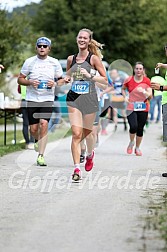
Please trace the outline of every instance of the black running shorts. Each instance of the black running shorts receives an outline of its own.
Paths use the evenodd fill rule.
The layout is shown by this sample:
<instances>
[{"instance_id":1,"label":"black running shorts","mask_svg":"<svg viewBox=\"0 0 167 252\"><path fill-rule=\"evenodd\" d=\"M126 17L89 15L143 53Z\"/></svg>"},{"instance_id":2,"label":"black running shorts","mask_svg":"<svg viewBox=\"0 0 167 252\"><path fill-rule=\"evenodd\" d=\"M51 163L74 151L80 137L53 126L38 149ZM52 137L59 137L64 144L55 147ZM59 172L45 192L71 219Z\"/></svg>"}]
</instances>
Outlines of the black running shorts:
<instances>
[{"instance_id":1,"label":"black running shorts","mask_svg":"<svg viewBox=\"0 0 167 252\"><path fill-rule=\"evenodd\" d=\"M52 113L53 106L53 102L51 101L40 102L36 102L28 101L27 104L28 117L29 121L29 125L31 125L39 123L39 120L42 119L49 121Z\"/></svg>"}]
</instances>

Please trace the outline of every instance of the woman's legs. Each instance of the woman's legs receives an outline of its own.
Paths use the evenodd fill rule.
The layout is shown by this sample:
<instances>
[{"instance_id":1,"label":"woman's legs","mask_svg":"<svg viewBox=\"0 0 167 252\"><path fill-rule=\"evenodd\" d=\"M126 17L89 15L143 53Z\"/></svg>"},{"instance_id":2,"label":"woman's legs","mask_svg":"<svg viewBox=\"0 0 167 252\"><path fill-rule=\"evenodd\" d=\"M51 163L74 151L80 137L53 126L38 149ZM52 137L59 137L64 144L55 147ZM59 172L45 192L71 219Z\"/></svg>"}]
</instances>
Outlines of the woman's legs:
<instances>
[{"instance_id":1,"label":"woman's legs","mask_svg":"<svg viewBox=\"0 0 167 252\"><path fill-rule=\"evenodd\" d=\"M84 115L82 115L81 111L76 108L74 108L70 106L68 106L69 118L71 126L72 132L72 139L71 148L75 169L74 168L73 180L75 180L75 181L79 180L81 176L80 171L80 161L81 147L81 143L85 138L86 140L88 155L86 159L85 168L86 171L90 171L92 169L93 165L93 160L94 152L93 154L94 144L94 138L92 132L93 125L95 118L95 113Z\"/></svg>"},{"instance_id":2,"label":"woman's legs","mask_svg":"<svg viewBox=\"0 0 167 252\"><path fill-rule=\"evenodd\" d=\"M97 124L98 125L93 125L92 133L93 135L94 141L94 145L95 147L98 142L98 133L99 125Z\"/></svg>"},{"instance_id":3,"label":"woman's legs","mask_svg":"<svg viewBox=\"0 0 167 252\"><path fill-rule=\"evenodd\" d=\"M140 150L139 149L140 145L142 141L143 135L143 130L147 120L148 114L148 112L138 111L136 112L134 111L130 113L127 118L128 118L128 122L130 126L130 141L129 145L127 149L127 153L130 154L131 154L133 149L135 136L136 136L136 146L135 151L136 155L137 155L141 156L142 154Z\"/></svg>"},{"instance_id":4,"label":"woman's legs","mask_svg":"<svg viewBox=\"0 0 167 252\"><path fill-rule=\"evenodd\" d=\"M137 117L138 125L136 139L136 148L140 149L139 148L142 141L143 135L143 130L147 120L148 114L148 112L139 111L137 114Z\"/></svg>"},{"instance_id":5,"label":"woman's legs","mask_svg":"<svg viewBox=\"0 0 167 252\"><path fill-rule=\"evenodd\" d=\"M80 153L81 151L80 144L82 140L83 131L82 124L83 124L82 119L82 113L77 109L69 106L68 108L69 118L71 126L72 131L72 135L71 150L74 163L74 165L78 165L79 167L80 161Z\"/></svg>"},{"instance_id":6,"label":"woman's legs","mask_svg":"<svg viewBox=\"0 0 167 252\"><path fill-rule=\"evenodd\" d=\"M86 150L85 140L83 139L80 144L81 150L80 159L80 163L84 163L85 160Z\"/></svg>"},{"instance_id":7,"label":"woman's legs","mask_svg":"<svg viewBox=\"0 0 167 252\"><path fill-rule=\"evenodd\" d=\"M96 114L94 113L90 114L88 114L83 116L83 137L86 138L87 150L88 154L91 154L95 146L95 144L94 137L92 132L93 128L93 124L95 119Z\"/></svg>"},{"instance_id":8,"label":"woman's legs","mask_svg":"<svg viewBox=\"0 0 167 252\"><path fill-rule=\"evenodd\" d=\"M83 120L83 134L86 139L87 149L87 154L85 166L85 170L88 172L92 170L94 164L93 161L94 155L94 151L95 143L93 133L92 134L93 124L95 119L96 113L94 113L90 114L84 115Z\"/></svg>"},{"instance_id":9,"label":"woman's legs","mask_svg":"<svg viewBox=\"0 0 167 252\"><path fill-rule=\"evenodd\" d=\"M138 124L137 123L137 116L136 112L132 111L128 111L128 115L127 117L130 128L129 132L129 136L130 140L129 144L127 148L127 152L128 154L132 154L133 150L135 135L136 137L137 128Z\"/></svg>"},{"instance_id":10,"label":"woman's legs","mask_svg":"<svg viewBox=\"0 0 167 252\"><path fill-rule=\"evenodd\" d=\"M134 111L129 111L129 115L127 117L130 128L129 133L130 140L131 142L134 141L137 131L138 126L137 113Z\"/></svg>"}]
</instances>

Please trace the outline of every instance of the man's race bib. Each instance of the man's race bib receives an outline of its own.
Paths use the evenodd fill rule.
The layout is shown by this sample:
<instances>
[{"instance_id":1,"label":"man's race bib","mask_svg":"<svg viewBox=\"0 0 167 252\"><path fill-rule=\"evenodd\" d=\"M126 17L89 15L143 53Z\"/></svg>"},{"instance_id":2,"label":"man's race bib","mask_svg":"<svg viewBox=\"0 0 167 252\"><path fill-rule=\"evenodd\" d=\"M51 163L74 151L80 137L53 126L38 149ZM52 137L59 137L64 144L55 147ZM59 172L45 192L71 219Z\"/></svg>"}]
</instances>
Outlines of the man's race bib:
<instances>
[{"instance_id":1,"label":"man's race bib","mask_svg":"<svg viewBox=\"0 0 167 252\"><path fill-rule=\"evenodd\" d=\"M76 93L81 94L86 94L90 92L90 85L89 81L84 81L80 80L82 81L74 81L72 84L71 90Z\"/></svg>"},{"instance_id":2,"label":"man's race bib","mask_svg":"<svg viewBox=\"0 0 167 252\"><path fill-rule=\"evenodd\" d=\"M47 82L49 81L44 80L40 80L40 84L38 85L38 89L51 89L51 88L47 86Z\"/></svg>"},{"instance_id":3,"label":"man's race bib","mask_svg":"<svg viewBox=\"0 0 167 252\"><path fill-rule=\"evenodd\" d=\"M134 111L142 111L146 110L146 103L142 102L134 102Z\"/></svg>"}]
</instances>

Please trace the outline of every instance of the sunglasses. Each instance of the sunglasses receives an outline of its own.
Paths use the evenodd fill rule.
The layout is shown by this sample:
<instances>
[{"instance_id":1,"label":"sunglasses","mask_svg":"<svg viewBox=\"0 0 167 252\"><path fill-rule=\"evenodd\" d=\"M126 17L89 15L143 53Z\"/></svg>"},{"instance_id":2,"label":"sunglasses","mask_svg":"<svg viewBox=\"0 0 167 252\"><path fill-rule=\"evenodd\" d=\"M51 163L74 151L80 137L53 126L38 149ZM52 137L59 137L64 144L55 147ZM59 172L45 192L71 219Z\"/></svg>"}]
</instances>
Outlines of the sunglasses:
<instances>
[{"instance_id":1,"label":"sunglasses","mask_svg":"<svg viewBox=\"0 0 167 252\"><path fill-rule=\"evenodd\" d=\"M38 48L43 48L41 47L46 48L49 46L45 45L37 45Z\"/></svg>"}]
</instances>

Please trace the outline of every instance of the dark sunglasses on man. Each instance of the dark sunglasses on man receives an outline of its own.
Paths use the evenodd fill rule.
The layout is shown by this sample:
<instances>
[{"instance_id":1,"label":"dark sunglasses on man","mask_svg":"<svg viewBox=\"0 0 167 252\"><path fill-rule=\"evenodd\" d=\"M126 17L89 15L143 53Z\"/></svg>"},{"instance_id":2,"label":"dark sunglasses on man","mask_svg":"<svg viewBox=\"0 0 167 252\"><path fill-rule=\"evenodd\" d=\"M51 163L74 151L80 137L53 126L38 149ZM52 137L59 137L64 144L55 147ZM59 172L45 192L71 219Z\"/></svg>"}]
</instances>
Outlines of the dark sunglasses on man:
<instances>
[{"instance_id":1,"label":"dark sunglasses on man","mask_svg":"<svg viewBox=\"0 0 167 252\"><path fill-rule=\"evenodd\" d=\"M38 48L43 48L41 47L46 48L49 46L47 45L37 45Z\"/></svg>"}]
</instances>

